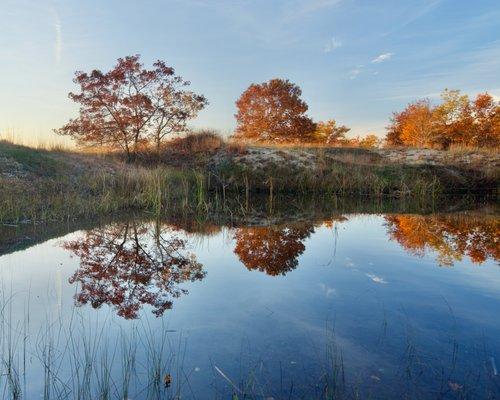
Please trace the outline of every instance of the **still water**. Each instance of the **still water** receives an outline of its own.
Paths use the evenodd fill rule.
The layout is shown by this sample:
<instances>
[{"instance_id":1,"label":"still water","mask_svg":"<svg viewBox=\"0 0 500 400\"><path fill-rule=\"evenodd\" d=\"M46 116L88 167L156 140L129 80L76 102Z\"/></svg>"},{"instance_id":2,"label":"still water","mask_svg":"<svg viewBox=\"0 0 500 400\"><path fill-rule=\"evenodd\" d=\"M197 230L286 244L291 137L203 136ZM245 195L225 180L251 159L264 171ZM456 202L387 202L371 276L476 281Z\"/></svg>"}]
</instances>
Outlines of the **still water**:
<instances>
[{"instance_id":1,"label":"still water","mask_svg":"<svg viewBox=\"0 0 500 400\"><path fill-rule=\"evenodd\" d=\"M276 218L265 216L229 224L188 220L178 221L123 217L112 221L28 229L8 226L0 227L1 335L2 360L0 382L1 398L139 399L158 398L236 399L353 398L500 398L500 252L499 241L500 219L493 211L476 210L456 213L414 214L333 214L317 216Z\"/></svg>"}]
</instances>

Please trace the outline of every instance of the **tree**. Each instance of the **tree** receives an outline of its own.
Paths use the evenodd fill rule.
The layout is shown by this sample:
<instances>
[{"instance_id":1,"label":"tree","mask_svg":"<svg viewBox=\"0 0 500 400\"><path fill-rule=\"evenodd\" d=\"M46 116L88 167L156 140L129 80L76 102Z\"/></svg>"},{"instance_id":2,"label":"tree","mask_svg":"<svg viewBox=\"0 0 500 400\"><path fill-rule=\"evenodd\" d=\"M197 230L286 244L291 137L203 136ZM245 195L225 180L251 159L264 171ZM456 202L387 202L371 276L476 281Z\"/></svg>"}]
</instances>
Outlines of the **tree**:
<instances>
[{"instance_id":1,"label":"tree","mask_svg":"<svg viewBox=\"0 0 500 400\"><path fill-rule=\"evenodd\" d=\"M287 80L279 79L273 79L261 84L252 84L241 96L236 103L238 111L235 115L237 122L237 126L234 137L262 141L282 142L297 141L308 141L315 127L313 122L306 114L308 106L301 98L301 88Z\"/></svg>"},{"instance_id":2,"label":"tree","mask_svg":"<svg viewBox=\"0 0 500 400\"><path fill-rule=\"evenodd\" d=\"M472 144L473 128L473 119L471 114L470 103L469 99L467 95L462 95L459 90L453 90L445 89L441 95L442 103L434 108L433 112L434 124L433 140L434 144L446 149L452 144L457 144L468 145Z\"/></svg>"},{"instance_id":3,"label":"tree","mask_svg":"<svg viewBox=\"0 0 500 400\"><path fill-rule=\"evenodd\" d=\"M446 90L441 95L442 101L438 106L432 106L428 100L422 100L411 103L401 112L392 114L391 123L387 128L386 142L390 145L403 145L421 147L439 147L446 150L451 145L462 145L467 146L490 147L494 148L500 146L500 104L494 100L492 96L487 93L478 94L475 100L471 102L467 95L462 95L459 90Z\"/></svg>"},{"instance_id":4,"label":"tree","mask_svg":"<svg viewBox=\"0 0 500 400\"><path fill-rule=\"evenodd\" d=\"M401 113L394 113L391 121L391 125L387 127L388 133L386 137L387 143L391 145L402 145L420 147L432 145L433 141L433 111L431 106L429 100L420 100L409 104Z\"/></svg>"},{"instance_id":5,"label":"tree","mask_svg":"<svg viewBox=\"0 0 500 400\"><path fill-rule=\"evenodd\" d=\"M401 138L404 144L417 147L423 147L432 146L433 142L433 126L434 122L433 115L433 111L429 101L427 100L422 100L408 105L406 118L403 124L401 134Z\"/></svg>"},{"instance_id":6,"label":"tree","mask_svg":"<svg viewBox=\"0 0 500 400\"><path fill-rule=\"evenodd\" d=\"M390 125L386 127L387 132L385 140L387 145L392 146L402 146L404 145L403 141L401 137L402 131L402 127L406 118L406 109L401 112L393 112L392 116L390 120Z\"/></svg>"},{"instance_id":7,"label":"tree","mask_svg":"<svg viewBox=\"0 0 500 400\"><path fill-rule=\"evenodd\" d=\"M95 69L90 73L76 71L74 82L80 86L80 93L69 93L69 97L80 105L79 116L54 132L63 135L67 135L75 139L79 145L104 146L121 149L127 154L127 160L131 160L142 143L154 142L158 151L162 140L168 133L184 131L188 119L195 117L207 104L206 98L185 89L190 83L174 73L174 69L168 66L162 61L155 62L150 70L144 68L138 55L118 59L116 67L105 73Z\"/></svg>"},{"instance_id":8,"label":"tree","mask_svg":"<svg viewBox=\"0 0 500 400\"><path fill-rule=\"evenodd\" d=\"M316 128L312 136L312 141L314 142L330 144L335 145L341 145L345 144L348 140L345 135L351 129L343 125L338 126L335 120L333 119L325 122L321 121L316 124Z\"/></svg>"},{"instance_id":9,"label":"tree","mask_svg":"<svg viewBox=\"0 0 500 400\"><path fill-rule=\"evenodd\" d=\"M258 270L264 272L272 276L284 275L297 267L298 263L298 257L304 252L305 248L304 241L314 231L314 227L309 224L296 224L298 225L284 226L250 227L237 229L235 234L236 244L234 251L238 256L241 262L250 270Z\"/></svg>"},{"instance_id":10,"label":"tree","mask_svg":"<svg viewBox=\"0 0 500 400\"><path fill-rule=\"evenodd\" d=\"M379 146L380 142L380 140L378 136L374 134L368 134L368 135L364 137L359 140L359 145L360 147L369 148L374 148Z\"/></svg>"},{"instance_id":11,"label":"tree","mask_svg":"<svg viewBox=\"0 0 500 400\"><path fill-rule=\"evenodd\" d=\"M474 145L481 147L496 147L500 146L500 104L494 100L492 96L487 93L478 94L471 106L471 110L474 120L474 129L472 141Z\"/></svg>"},{"instance_id":12,"label":"tree","mask_svg":"<svg viewBox=\"0 0 500 400\"><path fill-rule=\"evenodd\" d=\"M115 309L118 315L127 319L137 318L140 309L145 305L150 305L155 315L160 316L173 305L173 299L187 293L185 289L179 288L180 284L187 281L195 281L203 279L205 275L201 264L196 261L193 255L183 254L187 243L172 232L157 224L155 229L145 223L127 222L112 224L103 228L97 228L86 232L83 238L66 242L62 245L80 259L80 266L69 281L79 284L78 291L75 295L76 304L81 305L89 303L95 308L99 308L103 304L107 304Z\"/></svg>"}]
</instances>

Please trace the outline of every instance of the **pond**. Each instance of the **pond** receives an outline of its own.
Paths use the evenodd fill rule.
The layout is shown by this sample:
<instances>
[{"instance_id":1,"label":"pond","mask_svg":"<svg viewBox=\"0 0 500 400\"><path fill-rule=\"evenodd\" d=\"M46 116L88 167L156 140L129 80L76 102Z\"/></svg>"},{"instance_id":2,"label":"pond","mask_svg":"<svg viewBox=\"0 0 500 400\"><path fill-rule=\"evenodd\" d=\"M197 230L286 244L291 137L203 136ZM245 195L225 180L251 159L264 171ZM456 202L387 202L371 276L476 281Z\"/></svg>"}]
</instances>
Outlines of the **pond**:
<instances>
[{"instance_id":1,"label":"pond","mask_svg":"<svg viewBox=\"0 0 500 400\"><path fill-rule=\"evenodd\" d=\"M153 218L146 216L121 216L104 221L78 221L64 224L22 227L0 226L1 333L2 359L0 382L2 398L91 399L219 398L224 399L366 398L381 399L422 398L498 398L500 394L500 267L500 220L493 206L476 209L419 214L386 210L382 212L292 212L280 214L270 211L223 223L214 218Z\"/></svg>"}]
</instances>

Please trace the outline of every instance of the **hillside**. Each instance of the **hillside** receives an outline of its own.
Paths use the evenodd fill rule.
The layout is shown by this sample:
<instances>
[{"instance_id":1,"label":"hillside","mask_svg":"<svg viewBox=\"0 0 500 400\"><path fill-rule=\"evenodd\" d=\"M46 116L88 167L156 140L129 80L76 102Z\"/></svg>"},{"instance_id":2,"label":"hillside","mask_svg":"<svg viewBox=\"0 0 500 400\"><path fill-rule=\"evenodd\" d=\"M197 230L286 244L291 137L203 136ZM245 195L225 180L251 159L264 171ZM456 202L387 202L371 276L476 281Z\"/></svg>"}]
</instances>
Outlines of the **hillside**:
<instances>
[{"instance_id":1,"label":"hillside","mask_svg":"<svg viewBox=\"0 0 500 400\"><path fill-rule=\"evenodd\" d=\"M499 156L494 153L481 152L457 153L429 150L395 150L377 149L266 147L248 146L235 148L223 143L209 148L192 149L166 148L159 160L154 156L140 155L135 164L126 164L117 155L100 155L72 152L39 150L0 141L0 221L64 219L114 212L125 209L158 211L178 203L185 207L219 207L220 198L248 196L254 193L268 194L272 197L281 194L306 196L316 193L326 198L330 196L384 197L434 200L439 197L462 195L485 195L496 198L499 178Z\"/></svg>"}]
</instances>

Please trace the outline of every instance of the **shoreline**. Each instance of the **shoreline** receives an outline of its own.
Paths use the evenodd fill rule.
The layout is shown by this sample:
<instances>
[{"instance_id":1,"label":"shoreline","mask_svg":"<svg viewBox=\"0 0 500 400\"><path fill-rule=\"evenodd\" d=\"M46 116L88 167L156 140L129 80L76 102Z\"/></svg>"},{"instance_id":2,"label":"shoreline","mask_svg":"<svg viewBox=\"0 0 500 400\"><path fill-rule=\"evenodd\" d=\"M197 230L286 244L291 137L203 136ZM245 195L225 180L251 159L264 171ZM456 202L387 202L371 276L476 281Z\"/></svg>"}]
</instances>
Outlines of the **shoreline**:
<instances>
[{"instance_id":1,"label":"shoreline","mask_svg":"<svg viewBox=\"0 0 500 400\"><path fill-rule=\"evenodd\" d=\"M466 166L463 162L452 163L450 157L440 163L427 163L415 156L415 152L390 150L391 155L398 154L402 157L413 157L415 162L396 162L382 155L389 150L381 149L374 150L333 148L319 149L242 148L235 150L223 145L210 151L180 152L176 149L166 149L159 162L150 155L133 164L127 164L115 155L98 155L33 149L2 141L0 147L0 222L65 220L111 214L126 211L144 211L160 214L170 207L180 211L193 209L208 213L215 210L223 210L227 201L245 205L251 196L266 196L271 200L277 196L302 197L318 197L325 201L333 201L339 198L353 198L378 200L391 199L426 204L438 203L454 197L478 196L496 201L499 187L498 156L489 154L490 167L481 162ZM467 159L467 154L461 156L461 160Z\"/></svg>"}]
</instances>

